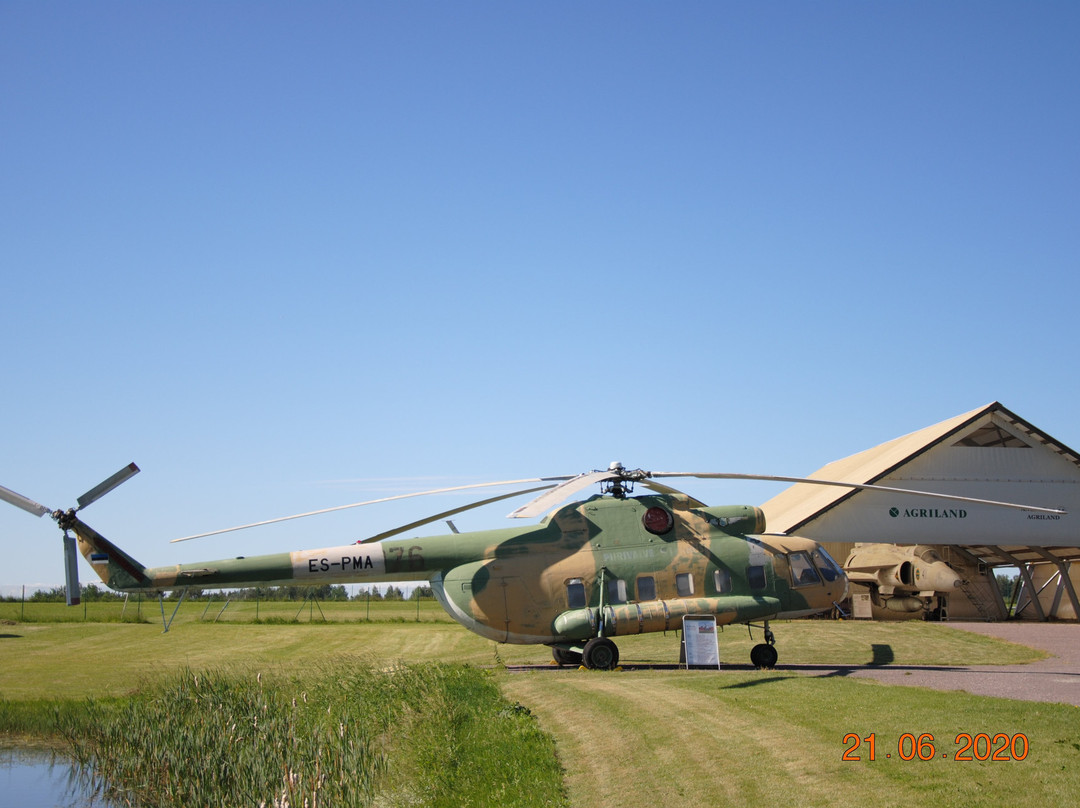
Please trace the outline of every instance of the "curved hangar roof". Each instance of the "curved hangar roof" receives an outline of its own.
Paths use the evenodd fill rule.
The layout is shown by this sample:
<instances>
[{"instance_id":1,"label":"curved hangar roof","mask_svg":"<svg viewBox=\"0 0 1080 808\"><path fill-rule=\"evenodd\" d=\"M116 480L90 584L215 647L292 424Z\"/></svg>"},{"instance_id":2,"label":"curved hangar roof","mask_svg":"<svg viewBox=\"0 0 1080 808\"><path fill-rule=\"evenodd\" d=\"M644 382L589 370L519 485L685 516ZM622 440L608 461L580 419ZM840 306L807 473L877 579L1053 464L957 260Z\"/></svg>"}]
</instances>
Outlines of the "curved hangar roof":
<instances>
[{"instance_id":1,"label":"curved hangar roof","mask_svg":"<svg viewBox=\"0 0 1080 808\"><path fill-rule=\"evenodd\" d=\"M824 466L809 477L864 484L870 483L1047 507L1062 507L1070 513L1059 516L916 496L802 484L795 484L763 504L769 532L803 535L820 541L961 545L991 565L1080 557L1080 456L996 402Z\"/></svg>"}]
</instances>

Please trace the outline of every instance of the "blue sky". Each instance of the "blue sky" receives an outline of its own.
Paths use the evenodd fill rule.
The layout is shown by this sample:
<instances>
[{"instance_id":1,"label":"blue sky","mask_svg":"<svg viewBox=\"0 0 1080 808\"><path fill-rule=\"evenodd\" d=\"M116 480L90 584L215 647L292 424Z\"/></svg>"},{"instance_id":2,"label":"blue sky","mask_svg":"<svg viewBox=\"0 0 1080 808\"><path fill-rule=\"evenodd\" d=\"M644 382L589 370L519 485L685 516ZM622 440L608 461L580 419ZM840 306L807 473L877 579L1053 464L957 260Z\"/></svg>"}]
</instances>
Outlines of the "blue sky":
<instances>
[{"instance_id":1,"label":"blue sky","mask_svg":"<svg viewBox=\"0 0 1080 808\"><path fill-rule=\"evenodd\" d=\"M174 546L176 536L391 494L494 479L573 473L620 461L647 469L806 474L831 461L996 400L1068 445L1078 447L1075 313L1080 242L1079 9L1074 3L546 3L0 2L0 336L5 347L0 484L58 508L133 459L144 473L87 510L84 518L144 563L159 564L344 543L465 501L437 496ZM7 506L0 508L1 586L60 584L63 575L56 527ZM777 488L710 483L685 486L708 502L763 502ZM502 526L503 504L457 518L462 530Z\"/></svg>"}]
</instances>

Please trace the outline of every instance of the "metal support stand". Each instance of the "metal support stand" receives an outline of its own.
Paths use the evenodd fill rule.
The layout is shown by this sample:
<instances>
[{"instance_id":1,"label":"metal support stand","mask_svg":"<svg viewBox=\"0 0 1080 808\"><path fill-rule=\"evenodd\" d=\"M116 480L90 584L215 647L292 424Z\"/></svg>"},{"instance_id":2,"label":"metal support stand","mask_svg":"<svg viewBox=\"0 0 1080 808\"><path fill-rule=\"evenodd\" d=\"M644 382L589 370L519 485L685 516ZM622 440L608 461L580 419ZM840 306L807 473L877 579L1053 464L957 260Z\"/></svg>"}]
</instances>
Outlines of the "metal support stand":
<instances>
[{"instance_id":1,"label":"metal support stand","mask_svg":"<svg viewBox=\"0 0 1080 808\"><path fill-rule=\"evenodd\" d=\"M224 605L215 618L214 622L216 623L220 618L224 612L231 602L231 598L227 598Z\"/></svg>"},{"instance_id":2,"label":"metal support stand","mask_svg":"<svg viewBox=\"0 0 1080 808\"><path fill-rule=\"evenodd\" d=\"M324 614L321 608L316 597L312 594L310 588L301 606L294 618L294 622L297 621L305 606L309 606L309 619L313 619L313 614L310 609L310 604L312 604L319 609L323 622L327 622Z\"/></svg>"},{"instance_id":3,"label":"metal support stand","mask_svg":"<svg viewBox=\"0 0 1080 808\"><path fill-rule=\"evenodd\" d=\"M164 628L163 633L168 633L172 623L187 592L187 588L185 586L181 591L172 615L166 623L165 617L164 604L164 592L160 593L159 598Z\"/></svg>"}]
</instances>

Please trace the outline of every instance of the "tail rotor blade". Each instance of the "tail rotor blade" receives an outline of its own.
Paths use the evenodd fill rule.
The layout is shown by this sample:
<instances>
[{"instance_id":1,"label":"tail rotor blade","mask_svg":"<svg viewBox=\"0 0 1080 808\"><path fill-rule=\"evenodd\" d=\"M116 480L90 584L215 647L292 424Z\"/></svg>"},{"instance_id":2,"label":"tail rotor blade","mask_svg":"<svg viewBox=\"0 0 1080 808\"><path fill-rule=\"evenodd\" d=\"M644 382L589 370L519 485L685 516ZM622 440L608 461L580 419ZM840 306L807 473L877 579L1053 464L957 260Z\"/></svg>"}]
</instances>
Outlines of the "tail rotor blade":
<instances>
[{"instance_id":1,"label":"tail rotor blade","mask_svg":"<svg viewBox=\"0 0 1080 808\"><path fill-rule=\"evenodd\" d=\"M78 498L78 509L84 508L111 491L140 471L136 463L131 463Z\"/></svg>"},{"instance_id":2,"label":"tail rotor blade","mask_svg":"<svg viewBox=\"0 0 1080 808\"><path fill-rule=\"evenodd\" d=\"M2 486L0 486L0 499L9 503L39 517L43 516L51 512L50 509L40 504Z\"/></svg>"},{"instance_id":3,"label":"tail rotor blade","mask_svg":"<svg viewBox=\"0 0 1080 808\"><path fill-rule=\"evenodd\" d=\"M68 606L77 605L81 602L81 593L78 573L76 540L73 536L65 535L63 539L64 545L64 556L66 591L66 601Z\"/></svg>"}]
</instances>

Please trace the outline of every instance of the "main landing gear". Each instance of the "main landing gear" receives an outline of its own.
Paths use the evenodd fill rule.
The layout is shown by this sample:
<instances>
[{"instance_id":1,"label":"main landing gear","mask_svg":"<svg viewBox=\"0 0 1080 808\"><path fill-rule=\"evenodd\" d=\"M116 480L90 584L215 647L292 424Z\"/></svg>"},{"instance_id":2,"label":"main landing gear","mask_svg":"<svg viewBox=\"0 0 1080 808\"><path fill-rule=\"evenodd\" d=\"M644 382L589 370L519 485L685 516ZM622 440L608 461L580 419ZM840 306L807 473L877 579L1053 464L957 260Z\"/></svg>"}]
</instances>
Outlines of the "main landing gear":
<instances>
[{"instance_id":1,"label":"main landing gear","mask_svg":"<svg viewBox=\"0 0 1080 808\"><path fill-rule=\"evenodd\" d=\"M606 637L597 637L588 641L580 651L574 647L560 646L552 646L552 653L555 662L561 666L583 666L589 669L602 670L612 670L618 665L619 653L617 646L612 640Z\"/></svg>"},{"instance_id":2,"label":"main landing gear","mask_svg":"<svg viewBox=\"0 0 1080 808\"><path fill-rule=\"evenodd\" d=\"M778 654L775 648L775 637L769 627L769 622L765 620L764 627L764 636L765 642L754 646L750 654L751 662L756 668L763 669L770 669L774 667L778 658Z\"/></svg>"},{"instance_id":3,"label":"main landing gear","mask_svg":"<svg viewBox=\"0 0 1080 808\"><path fill-rule=\"evenodd\" d=\"M606 637L596 637L586 642L583 647L574 645L551 645L554 662L561 666L581 666L595 670L612 670L617 667L619 660L619 651L614 642ZM777 664L778 654L775 648L775 637L769 626L769 621L764 621L764 642L753 646L750 655L751 663L758 669L772 669Z\"/></svg>"}]
</instances>

